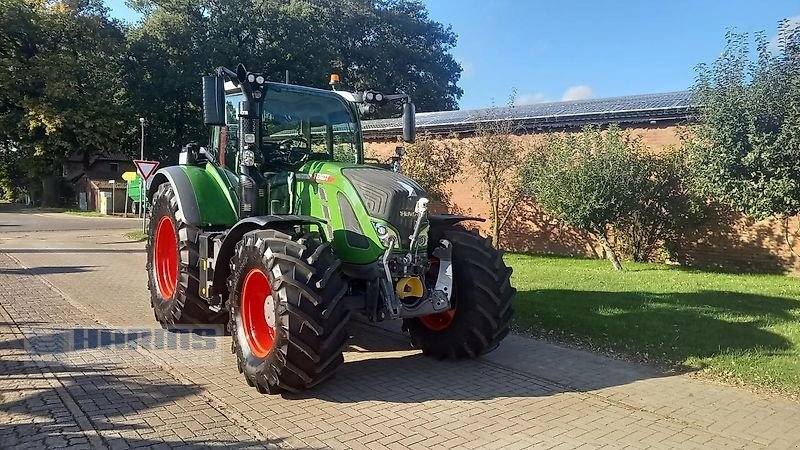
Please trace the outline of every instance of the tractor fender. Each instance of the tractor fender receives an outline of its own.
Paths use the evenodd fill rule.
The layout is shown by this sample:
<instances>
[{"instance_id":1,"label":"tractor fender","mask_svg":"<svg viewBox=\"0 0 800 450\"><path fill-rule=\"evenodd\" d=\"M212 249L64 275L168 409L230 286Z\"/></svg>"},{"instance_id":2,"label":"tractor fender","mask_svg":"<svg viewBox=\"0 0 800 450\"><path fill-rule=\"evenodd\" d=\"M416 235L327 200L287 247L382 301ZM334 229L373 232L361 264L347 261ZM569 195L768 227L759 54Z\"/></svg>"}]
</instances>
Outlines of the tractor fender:
<instances>
[{"instance_id":1,"label":"tractor fender","mask_svg":"<svg viewBox=\"0 0 800 450\"><path fill-rule=\"evenodd\" d=\"M231 229L226 232L222 241L216 253L214 263L213 286L226 286L226 280L230 272L230 259L233 257L236 245L246 233L256 230L261 230L275 228L283 228L298 225L321 225L326 222L311 216L295 215L269 215L263 216L250 217L243 219L235 224ZM215 293L220 293L221 290L216 290Z\"/></svg>"},{"instance_id":2,"label":"tractor fender","mask_svg":"<svg viewBox=\"0 0 800 450\"><path fill-rule=\"evenodd\" d=\"M187 224L200 228L212 226L229 226L236 222L237 213L225 192L225 187L205 168L194 166L171 166L158 170L155 174L147 192L148 201L150 201L160 185L167 182L171 184L176 195L179 208L182 213Z\"/></svg>"},{"instance_id":3,"label":"tractor fender","mask_svg":"<svg viewBox=\"0 0 800 450\"><path fill-rule=\"evenodd\" d=\"M442 226L450 226L458 223L464 221L472 221L485 222L487 219L472 216L468 216L452 214L436 214L432 215L429 215L428 218L431 227Z\"/></svg>"}]
</instances>

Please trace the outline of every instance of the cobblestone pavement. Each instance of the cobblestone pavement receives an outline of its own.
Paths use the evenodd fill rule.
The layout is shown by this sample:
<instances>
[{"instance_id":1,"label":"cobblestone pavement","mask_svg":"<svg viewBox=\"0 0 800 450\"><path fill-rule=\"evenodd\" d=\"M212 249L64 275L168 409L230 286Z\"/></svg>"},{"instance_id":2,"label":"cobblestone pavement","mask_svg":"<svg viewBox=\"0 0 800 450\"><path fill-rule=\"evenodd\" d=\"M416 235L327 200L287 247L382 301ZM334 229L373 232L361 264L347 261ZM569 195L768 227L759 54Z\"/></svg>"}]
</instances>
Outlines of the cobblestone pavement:
<instances>
[{"instance_id":1,"label":"cobblestone pavement","mask_svg":"<svg viewBox=\"0 0 800 450\"><path fill-rule=\"evenodd\" d=\"M107 348L49 353L44 350L76 327L155 328L147 299L143 244L123 242L117 230L78 230L59 232L2 233L0 241L0 448L81 446L95 448L170 447L431 448L797 448L800 443L800 403L679 376L668 376L644 367L516 336L507 338L498 350L483 359L453 363L431 360L408 348L407 339L394 330L354 323L346 363L332 380L305 394L285 397L260 395L246 385L227 349L229 337L211 338L222 351L206 358L189 352L177 356L156 350Z\"/></svg>"}]
</instances>

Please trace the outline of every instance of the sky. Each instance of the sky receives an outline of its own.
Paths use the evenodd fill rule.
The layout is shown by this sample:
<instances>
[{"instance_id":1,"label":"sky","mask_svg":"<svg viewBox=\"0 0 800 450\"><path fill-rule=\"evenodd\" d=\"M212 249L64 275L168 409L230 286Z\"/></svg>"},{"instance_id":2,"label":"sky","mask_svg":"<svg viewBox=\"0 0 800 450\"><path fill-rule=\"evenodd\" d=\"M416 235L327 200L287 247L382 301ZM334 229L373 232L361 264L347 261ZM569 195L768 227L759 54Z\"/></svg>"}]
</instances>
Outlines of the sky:
<instances>
[{"instance_id":1,"label":"sky","mask_svg":"<svg viewBox=\"0 0 800 450\"><path fill-rule=\"evenodd\" d=\"M452 53L463 69L460 85L464 91L459 108L466 109L506 104L512 92L517 91L516 104L665 92L687 89L693 84L696 64L712 62L724 48L726 30L733 28L741 32L763 31L771 38L776 35L779 20L789 18L800 24L800 2L785 0L676 0L660 1L634 0L622 1L604 0L541 1L531 0L425 0L431 18L450 26L459 37L458 44ZM137 18L125 5L123 0L106 0L114 16L133 22Z\"/></svg>"}]
</instances>

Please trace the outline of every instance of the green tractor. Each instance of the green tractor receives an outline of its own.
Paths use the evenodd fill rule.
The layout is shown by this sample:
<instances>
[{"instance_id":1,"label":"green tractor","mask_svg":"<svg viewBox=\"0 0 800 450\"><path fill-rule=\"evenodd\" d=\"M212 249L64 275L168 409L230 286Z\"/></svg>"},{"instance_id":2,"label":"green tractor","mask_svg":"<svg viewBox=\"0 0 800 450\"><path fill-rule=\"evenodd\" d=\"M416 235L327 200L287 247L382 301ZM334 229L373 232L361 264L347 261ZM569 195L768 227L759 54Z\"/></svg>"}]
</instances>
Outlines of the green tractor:
<instances>
[{"instance_id":1,"label":"green tractor","mask_svg":"<svg viewBox=\"0 0 800 450\"><path fill-rule=\"evenodd\" d=\"M346 328L354 312L371 321L402 320L414 346L437 358L472 358L493 350L508 333L515 290L510 284L511 271L488 239L458 224L475 217L429 214L425 190L415 181L397 172L364 162L360 116L386 104L403 105L403 141L413 142L415 133L414 105L408 95L341 91L332 76L332 91L266 81L263 74L249 72L240 64L235 71L219 67L216 75L203 77L204 122L212 128L209 148L188 145L181 151L179 165L163 168L154 175L147 194L151 205L147 246L148 286L156 319L166 328L190 324L227 324L240 370L249 384L266 393L306 390L328 378L343 362L343 349L349 336Z\"/></svg>"}]
</instances>

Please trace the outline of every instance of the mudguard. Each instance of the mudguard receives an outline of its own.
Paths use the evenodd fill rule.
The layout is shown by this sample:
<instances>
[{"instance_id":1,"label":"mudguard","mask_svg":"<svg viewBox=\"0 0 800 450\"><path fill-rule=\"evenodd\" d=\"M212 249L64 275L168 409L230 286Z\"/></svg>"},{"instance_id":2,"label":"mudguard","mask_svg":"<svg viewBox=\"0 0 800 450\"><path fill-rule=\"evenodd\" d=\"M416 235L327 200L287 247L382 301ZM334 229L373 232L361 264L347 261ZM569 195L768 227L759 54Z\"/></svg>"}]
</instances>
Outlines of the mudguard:
<instances>
[{"instance_id":1,"label":"mudguard","mask_svg":"<svg viewBox=\"0 0 800 450\"><path fill-rule=\"evenodd\" d=\"M448 226L464 221L472 221L485 222L487 219L471 216L467 216L452 214L438 214L434 215L428 215L429 222L431 226L435 226L439 225Z\"/></svg>"},{"instance_id":2,"label":"mudguard","mask_svg":"<svg viewBox=\"0 0 800 450\"><path fill-rule=\"evenodd\" d=\"M201 228L219 226L231 226L237 222L237 207L234 199L231 195L231 190L217 168L206 166L173 166L160 169L156 172L147 193L149 202L160 184L167 182L171 184L177 198L179 206L188 224Z\"/></svg>"},{"instance_id":3,"label":"mudguard","mask_svg":"<svg viewBox=\"0 0 800 450\"><path fill-rule=\"evenodd\" d=\"M226 280L230 272L230 260L233 256L236 244L240 241L243 235L250 231L280 227L291 227L297 225L315 225L319 226L325 223L325 221L309 216L297 215L269 215L265 216L248 217L240 221L224 234L224 238L215 256L215 267L213 281L213 286L226 286Z\"/></svg>"}]
</instances>

